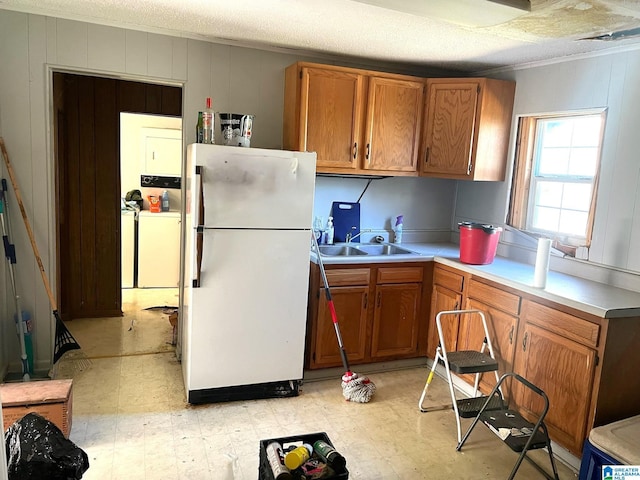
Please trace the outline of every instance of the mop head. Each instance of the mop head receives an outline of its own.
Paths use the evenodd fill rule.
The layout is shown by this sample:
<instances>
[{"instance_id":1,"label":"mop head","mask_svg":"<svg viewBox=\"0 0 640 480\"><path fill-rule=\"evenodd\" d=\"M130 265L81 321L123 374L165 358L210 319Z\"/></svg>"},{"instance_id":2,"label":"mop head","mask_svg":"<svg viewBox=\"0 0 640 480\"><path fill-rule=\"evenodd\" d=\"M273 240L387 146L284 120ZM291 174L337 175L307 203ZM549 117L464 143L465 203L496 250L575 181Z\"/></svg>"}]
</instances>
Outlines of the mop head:
<instances>
[{"instance_id":1,"label":"mop head","mask_svg":"<svg viewBox=\"0 0 640 480\"><path fill-rule=\"evenodd\" d=\"M342 377L342 383L343 395L346 400L361 403L366 403L370 401L376 389L375 384L366 377L360 377L357 373L347 372Z\"/></svg>"}]
</instances>

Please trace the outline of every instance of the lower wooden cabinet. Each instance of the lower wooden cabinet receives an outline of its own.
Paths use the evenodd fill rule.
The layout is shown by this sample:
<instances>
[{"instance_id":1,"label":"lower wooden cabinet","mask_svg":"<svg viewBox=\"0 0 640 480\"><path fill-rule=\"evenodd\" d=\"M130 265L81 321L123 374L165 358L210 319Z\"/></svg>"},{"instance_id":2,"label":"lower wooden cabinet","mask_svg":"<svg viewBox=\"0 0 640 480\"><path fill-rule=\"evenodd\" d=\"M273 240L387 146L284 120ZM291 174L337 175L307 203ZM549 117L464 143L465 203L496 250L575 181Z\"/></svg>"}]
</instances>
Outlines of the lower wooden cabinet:
<instances>
[{"instance_id":1,"label":"lower wooden cabinet","mask_svg":"<svg viewBox=\"0 0 640 480\"><path fill-rule=\"evenodd\" d=\"M591 334L589 339L575 340L560 332L559 328L571 332L597 332L598 325L568 314L525 300L522 315L523 327L518 334L518 347L516 351L514 370L545 392L549 399L550 408L545 421L550 432L551 438L575 453L580 452L585 439L588 435L587 424L596 365L595 339ZM539 397L532 394L530 390L515 385L515 402L522 413L532 419L541 407ZM584 345L591 342L592 346Z\"/></svg>"},{"instance_id":2,"label":"lower wooden cabinet","mask_svg":"<svg viewBox=\"0 0 640 480\"><path fill-rule=\"evenodd\" d=\"M432 314L430 320L429 331L428 354L431 358L435 358L436 350L440 342L436 322L436 316L438 312L454 310L460 309L462 304L462 297L461 293L450 290L440 285L434 285L432 295ZM442 317L441 323L446 351L455 351L457 346L459 323L459 316L450 316Z\"/></svg>"},{"instance_id":3,"label":"lower wooden cabinet","mask_svg":"<svg viewBox=\"0 0 640 480\"><path fill-rule=\"evenodd\" d=\"M476 309L482 311L485 315L488 330L495 356L498 362L498 376L513 371L513 363L518 323L518 317L505 312L475 299L468 299L465 309ZM462 315L458 345L459 350L477 350L481 347L485 334L479 316ZM488 393L496 385L495 372L489 372L481 375L480 386L481 391ZM504 392L506 397L510 398L510 394L506 388ZM470 379L468 383L473 383L474 379Z\"/></svg>"},{"instance_id":4,"label":"lower wooden cabinet","mask_svg":"<svg viewBox=\"0 0 640 480\"><path fill-rule=\"evenodd\" d=\"M347 357L350 363L357 363L363 361L366 353L367 329L368 285L364 286L338 287L331 288L331 293L337 315L340 330ZM332 317L328 307L324 288L320 293L320 300L318 308L316 339L312 362L319 367L329 367L343 364L341 358Z\"/></svg>"},{"instance_id":5,"label":"lower wooden cabinet","mask_svg":"<svg viewBox=\"0 0 640 480\"><path fill-rule=\"evenodd\" d=\"M435 328L435 316L439 311L454 309L458 303L468 309L479 309L485 313L492 342L499 365L499 374L514 371L542 389L549 398L550 408L545 420L551 439L577 456L581 455L584 442L592 428L640 414L640 379L634 370L640 363L640 318L602 318L497 283L447 265L435 265L434 270L434 283L431 306L428 356L433 357L437 343ZM480 322L471 322L467 315L462 315L449 329L448 349L477 350L484 336ZM532 422L536 419L542 406L539 398L516 382L506 384L505 394L513 407ZM480 384L480 389L487 393L495 383L495 375L484 374ZM471 375L464 378L472 384Z\"/></svg>"},{"instance_id":6,"label":"lower wooden cabinet","mask_svg":"<svg viewBox=\"0 0 640 480\"><path fill-rule=\"evenodd\" d=\"M436 350L439 344L439 337L436 324L436 316L438 312L456 310L462 308L462 294L464 282L464 275L448 268L437 265L434 269L434 274L433 287L431 299L431 312L429 318L429 326L427 350L427 355L431 358L435 358ZM442 318L441 322L445 344L446 351L455 351L457 346L459 323L460 319L459 316L448 316Z\"/></svg>"},{"instance_id":7,"label":"lower wooden cabinet","mask_svg":"<svg viewBox=\"0 0 640 480\"><path fill-rule=\"evenodd\" d=\"M378 285L376 291L371 348L371 358L378 359L393 356L415 355L417 350L418 330L418 317L420 302L421 284L415 283Z\"/></svg>"},{"instance_id":8,"label":"lower wooden cabinet","mask_svg":"<svg viewBox=\"0 0 640 480\"><path fill-rule=\"evenodd\" d=\"M387 264L353 268L327 267L327 275L342 337L349 362L355 364L415 357L420 356L419 347L420 332L427 332L420 324L426 322L427 311L423 306L423 292L424 264L404 264L391 266ZM335 331L317 266L312 263L311 269L307 339L306 367L312 369L342 366L342 362Z\"/></svg>"}]
</instances>

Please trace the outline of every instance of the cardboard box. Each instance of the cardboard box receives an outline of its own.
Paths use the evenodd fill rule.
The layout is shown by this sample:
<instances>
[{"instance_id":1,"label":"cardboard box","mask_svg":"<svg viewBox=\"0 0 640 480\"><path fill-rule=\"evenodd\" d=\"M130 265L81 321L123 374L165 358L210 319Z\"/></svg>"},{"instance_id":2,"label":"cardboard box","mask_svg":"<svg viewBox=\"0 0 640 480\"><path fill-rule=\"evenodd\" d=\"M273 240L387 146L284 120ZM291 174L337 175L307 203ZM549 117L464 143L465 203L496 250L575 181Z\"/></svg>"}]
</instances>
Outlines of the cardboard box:
<instances>
[{"instance_id":1,"label":"cardboard box","mask_svg":"<svg viewBox=\"0 0 640 480\"><path fill-rule=\"evenodd\" d=\"M68 438L72 424L72 379L65 380L50 380L0 384L0 398L2 402L2 411L4 432L14 423L29 413L37 413L53 423L63 432L64 436Z\"/></svg>"}]
</instances>

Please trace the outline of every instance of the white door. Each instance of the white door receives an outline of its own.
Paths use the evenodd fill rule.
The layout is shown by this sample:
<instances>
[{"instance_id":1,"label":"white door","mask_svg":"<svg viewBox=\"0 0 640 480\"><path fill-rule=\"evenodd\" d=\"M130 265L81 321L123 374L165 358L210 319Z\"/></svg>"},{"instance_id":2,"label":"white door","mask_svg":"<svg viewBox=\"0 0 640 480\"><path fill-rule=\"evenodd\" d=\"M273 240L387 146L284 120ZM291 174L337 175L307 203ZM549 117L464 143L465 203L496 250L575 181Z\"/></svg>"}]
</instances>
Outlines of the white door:
<instances>
[{"instance_id":1,"label":"white door","mask_svg":"<svg viewBox=\"0 0 640 480\"><path fill-rule=\"evenodd\" d=\"M205 230L203 242L204 246L201 287L193 288L189 316L188 339L189 370L185 376L187 388L191 390L301 379L303 374L303 360L305 339L309 259L310 231Z\"/></svg>"},{"instance_id":2,"label":"white door","mask_svg":"<svg viewBox=\"0 0 640 480\"><path fill-rule=\"evenodd\" d=\"M265 228L298 229L311 228L311 224L315 186L315 154L274 150L205 145L189 145L190 153L195 154L196 165L202 166L201 174L205 211L205 226L233 228Z\"/></svg>"}]
</instances>

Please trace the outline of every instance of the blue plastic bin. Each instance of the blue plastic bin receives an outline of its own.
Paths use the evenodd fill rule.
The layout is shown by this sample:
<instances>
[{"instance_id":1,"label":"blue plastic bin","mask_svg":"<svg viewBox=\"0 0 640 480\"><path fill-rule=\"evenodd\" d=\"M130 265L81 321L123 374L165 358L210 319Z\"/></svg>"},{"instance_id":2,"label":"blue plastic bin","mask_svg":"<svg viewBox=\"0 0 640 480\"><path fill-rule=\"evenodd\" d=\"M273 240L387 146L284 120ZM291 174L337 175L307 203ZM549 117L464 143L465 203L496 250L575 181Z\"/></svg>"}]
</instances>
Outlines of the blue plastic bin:
<instances>
[{"instance_id":1,"label":"blue plastic bin","mask_svg":"<svg viewBox=\"0 0 640 480\"><path fill-rule=\"evenodd\" d=\"M584 445L578 480L602 480L602 475L601 473L603 465L619 465L622 463L603 452L591 444L589 440L586 440Z\"/></svg>"}]
</instances>

